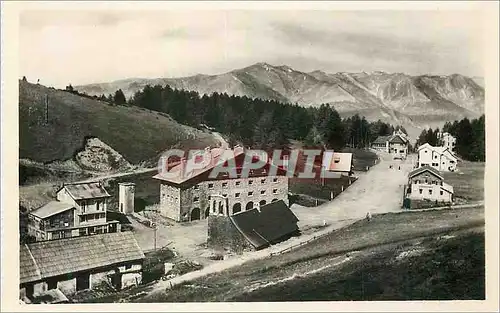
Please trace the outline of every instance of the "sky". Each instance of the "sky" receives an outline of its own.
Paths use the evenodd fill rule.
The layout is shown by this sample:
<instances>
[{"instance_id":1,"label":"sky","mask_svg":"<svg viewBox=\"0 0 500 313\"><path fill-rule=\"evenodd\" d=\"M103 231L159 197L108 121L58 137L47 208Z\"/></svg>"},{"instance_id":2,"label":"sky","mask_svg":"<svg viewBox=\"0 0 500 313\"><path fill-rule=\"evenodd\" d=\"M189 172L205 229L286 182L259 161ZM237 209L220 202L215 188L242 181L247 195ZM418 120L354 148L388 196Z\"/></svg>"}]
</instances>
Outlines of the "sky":
<instances>
[{"instance_id":1,"label":"sky","mask_svg":"<svg viewBox=\"0 0 500 313\"><path fill-rule=\"evenodd\" d=\"M90 11L45 11L22 11L19 21L19 72L31 81L39 79L41 84L61 88L70 83L74 85L104 82L129 78L181 77L199 74L218 74L260 62L266 62L273 65L286 65L301 71L321 70L329 73L373 71L400 72L414 75L423 74L445 75L457 73L469 76L484 76L480 14L473 11L355 11L253 10L249 11L235 10L184 11L175 10L139 11L94 10Z\"/></svg>"}]
</instances>

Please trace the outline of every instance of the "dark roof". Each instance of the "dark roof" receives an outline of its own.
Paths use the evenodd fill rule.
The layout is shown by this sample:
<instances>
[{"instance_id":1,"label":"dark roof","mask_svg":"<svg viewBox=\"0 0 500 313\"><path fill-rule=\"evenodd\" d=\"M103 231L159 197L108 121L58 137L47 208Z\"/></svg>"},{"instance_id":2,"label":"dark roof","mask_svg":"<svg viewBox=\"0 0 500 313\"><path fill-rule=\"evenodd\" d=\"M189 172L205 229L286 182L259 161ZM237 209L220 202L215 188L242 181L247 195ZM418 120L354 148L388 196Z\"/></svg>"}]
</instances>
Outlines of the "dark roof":
<instances>
[{"instance_id":1,"label":"dark roof","mask_svg":"<svg viewBox=\"0 0 500 313\"><path fill-rule=\"evenodd\" d=\"M105 189L101 183L97 182L89 182L87 183L77 183L64 185L58 192L62 189L66 189L72 198L76 200L87 199L107 197L110 197L110 195Z\"/></svg>"},{"instance_id":2,"label":"dark roof","mask_svg":"<svg viewBox=\"0 0 500 313\"><path fill-rule=\"evenodd\" d=\"M441 176L440 172L434 168L430 166L426 165L426 166L421 167L414 170L409 173L409 178L411 178L417 175L426 171L428 171L435 175L436 176L441 179L443 179L443 176Z\"/></svg>"},{"instance_id":3,"label":"dark roof","mask_svg":"<svg viewBox=\"0 0 500 313\"><path fill-rule=\"evenodd\" d=\"M267 246L286 236L298 231L297 218L284 201L279 200L260 207L260 211L256 208L249 210L230 216L231 221L244 237L257 249L263 247Z\"/></svg>"},{"instance_id":4,"label":"dark roof","mask_svg":"<svg viewBox=\"0 0 500 313\"><path fill-rule=\"evenodd\" d=\"M381 136L377 137L375 141L374 140L373 144L382 144L382 143L384 144L389 140L390 136Z\"/></svg>"},{"instance_id":5,"label":"dark roof","mask_svg":"<svg viewBox=\"0 0 500 313\"><path fill-rule=\"evenodd\" d=\"M31 255L30 251L26 245L20 245L20 284L33 281L41 280L41 275L39 270L35 263L35 261Z\"/></svg>"},{"instance_id":6,"label":"dark roof","mask_svg":"<svg viewBox=\"0 0 500 313\"><path fill-rule=\"evenodd\" d=\"M132 232L116 232L89 236L85 236L38 242L27 245L28 255L30 252L34 262L30 264L26 259L21 265L21 276L26 278L20 282L34 281L37 279L42 279L111 265L145 258L144 254L138 245ZM33 265L40 275L38 276L30 274L34 272ZM25 252L21 252L21 258Z\"/></svg>"},{"instance_id":7,"label":"dark roof","mask_svg":"<svg viewBox=\"0 0 500 313\"><path fill-rule=\"evenodd\" d=\"M51 201L46 204L36 209L29 213L43 219L51 216L68 210L73 208L75 207L71 204L66 203L57 201Z\"/></svg>"},{"instance_id":8,"label":"dark roof","mask_svg":"<svg viewBox=\"0 0 500 313\"><path fill-rule=\"evenodd\" d=\"M400 135L396 135L392 136L389 140L390 143L396 143L405 144L406 142L405 138L404 140Z\"/></svg>"}]
</instances>

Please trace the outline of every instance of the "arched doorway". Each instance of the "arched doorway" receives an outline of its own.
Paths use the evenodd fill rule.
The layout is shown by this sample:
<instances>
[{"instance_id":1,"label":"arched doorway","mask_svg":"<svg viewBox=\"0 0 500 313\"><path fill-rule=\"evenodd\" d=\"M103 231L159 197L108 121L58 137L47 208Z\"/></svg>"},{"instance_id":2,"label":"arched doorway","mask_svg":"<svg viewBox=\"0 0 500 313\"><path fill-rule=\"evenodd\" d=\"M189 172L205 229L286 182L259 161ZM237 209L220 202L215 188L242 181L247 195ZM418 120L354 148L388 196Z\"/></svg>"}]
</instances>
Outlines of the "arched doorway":
<instances>
[{"instance_id":1,"label":"arched doorway","mask_svg":"<svg viewBox=\"0 0 500 313\"><path fill-rule=\"evenodd\" d=\"M246 210L248 211L249 210L253 209L254 204L253 201L251 201L247 203L245 209Z\"/></svg>"},{"instance_id":2,"label":"arched doorway","mask_svg":"<svg viewBox=\"0 0 500 313\"><path fill-rule=\"evenodd\" d=\"M275 202L279 200L275 198L276 199L274 199L270 202Z\"/></svg>"},{"instance_id":3,"label":"arched doorway","mask_svg":"<svg viewBox=\"0 0 500 313\"><path fill-rule=\"evenodd\" d=\"M241 208L241 203L235 203L233 206L232 210L232 214L237 214L235 213L241 212L242 206Z\"/></svg>"},{"instance_id":4,"label":"arched doorway","mask_svg":"<svg viewBox=\"0 0 500 313\"><path fill-rule=\"evenodd\" d=\"M198 220L200 220L200 209L198 208L194 208L191 212L191 221Z\"/></svg>"},{"instance_id":5,"label":"arched doorway","mask_svg":"<svg viewBox=\"0 0 500 313\"><path fill-rule=\"evenodd\" d=\"M266 200L261 200L259 203L260 206L263 206L267 203Z\"/></svg>"},{"instance_id":6,"label":"arched doorway","mask_svg":"<svg viewBox=\"0 0 500 313\"><path fill-rule=\"evenodd\" d=\"M205 211L205 218L209 218L208 217L210 213L210 209L208 206Z\"/></svg>"}]
</instances>

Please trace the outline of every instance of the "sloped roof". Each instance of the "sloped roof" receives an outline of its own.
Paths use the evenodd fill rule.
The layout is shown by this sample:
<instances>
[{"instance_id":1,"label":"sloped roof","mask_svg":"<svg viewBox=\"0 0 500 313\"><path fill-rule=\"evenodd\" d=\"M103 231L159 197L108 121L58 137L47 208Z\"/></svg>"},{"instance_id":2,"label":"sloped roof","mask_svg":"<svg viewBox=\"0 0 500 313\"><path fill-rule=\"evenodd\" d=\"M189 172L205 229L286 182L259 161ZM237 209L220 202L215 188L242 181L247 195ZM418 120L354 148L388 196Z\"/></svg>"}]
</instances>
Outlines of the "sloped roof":
<instances>
[{"instance_id":1,"label":"sloped roof","mask_svg":"<svg viewBox=\"0 0 500 313\"><path fill-rule=\"evenodd\" d=\"M244 153L244 149L241 147L235 147L234 151L233 149L214 148L209 150L205 150L206 155L209 159L204 159L204 154L202 154L195 156L195 160L190 162L197 164L203 164L203 168L196 168L191 171L192 172L181 174L185 165L180 162L168 171L173 175L166 176L161 173L154 176L152 178L179 184L184 183L190 179L207 172L211 170L221 163L229 159L232 159ZM188 161L186 159L186 164Z\"/></svg>"},{"instance_id":2,"label":"sloped roof","mask_svg":"<svg viewBox=\"0 0 500 313\"><path fill-rule=\"evenodd\" d=\"M42 277L33 257L32 257L27 245L20 245L20 284L24 283L29 282L40 280Z\"/></svg>"},{"instance_id":3,"label":"sloped roof","mask_svg":"<svg viewBox=\"0 0 500 313\"><path fill-rule=\"evenodd\" d=\"M393 135L389 140L390 143L398 143L405 144L407 141L402 136L398 135Z\"/></svg>"},{"instance_id":4,"label":"sloped roof","mask_svg":"<svg viewBox=\"0 0 500 313\"><path fill-rule=\"evenodd\" d=\"M67 191L74 200L78 200L87 199L97 198L110 197L110 194L106 190L103 185L99 182L87 182L85 183L75 183L67 184L58 190L58 192L63 189L66 189Z\"/></svg>"},{"instance_id":5,"label":"sloped roof","mask_svg":"<svg viewBox=\"0 0 500 313\"><path fill-rule=\"evenodd\" d=\"M442 183L444 184L441 186L441 190L442 189L452 194L454 193L453 186L450 185L446 183Z\"/></svg>"},{"instance_id":6,"label":"sloped roof","mask_svg":"<svg viewBox=\"0 0 500 313\"><path fill-rule=\"evenodd\" d=\"M256 249L264 247L275 242L279 239L283 237L298 231L297 223L298 219L283 200L279 200L260 207L260 211L256 208L249 210L230 216L232 222L239 231Z\"/></svg>"},{"instance_id":7,"label":"sloped roof","mask_svg":"<svg viewBox=\"0 0 500 313\"><path fill-rule=\"evenodd\" d=\"M350 172L352 169L352 153L342 153L330 151L326 151L323 156L323 165L326 170L336 172Z\"/></svg>"},{"instance_id":8,"label":"sloped roof","mask_svg":"<svg viewBox=\"0 0 500 313\"><path fill-rule=\"evenodd\" d=\"M434 168L430 166L426 165L426 166L421 167L414 170L409 173L409 178L411 178L421 173L428 171L432 173L434 175L441 179L443 179L443 176L441 176L440 172Z\"/></svg>"},{"instance_id":9,"label":"sloped roof","mask_svg":"<svg viewBox=\"0 0 500 313\"><path fill-rule=\"evenodd\" d=\"M44 205L30 212L30 214L31 214L43 219L51 216L68 210L73 208L75 207L71 204L66 203L57 201L50 201Z\"/></svg>"},{"instance_id":10,"label":"sloped roof","mask_svg":"<svg viewBox=\"0 0 500 313\"><path fill-rule=\"evenodd\" d=\"M389 140L391 136L381 136L377 137L375 141L374 140L373 144L384 144Z\"/></svg>"},{"instance_id":11,"label":"sloped roof","mask_svg":"<svg viewBox=\"0 0 500 313\"><path fill-rule=\"evenodd\" d=\"M28 262L24 254L25 262L20 264L22 277L26 277L20 282L25 282L57 276L130 261L144 259L144 254L138 245L136 240L132 232L117 232L87 236L75 237L56 240L38 242L26 245L28 254L30 253L34 261L34 265L40 274L39 276L32 274L34 272L33 265Z\"/></svg>"}]
</instances>

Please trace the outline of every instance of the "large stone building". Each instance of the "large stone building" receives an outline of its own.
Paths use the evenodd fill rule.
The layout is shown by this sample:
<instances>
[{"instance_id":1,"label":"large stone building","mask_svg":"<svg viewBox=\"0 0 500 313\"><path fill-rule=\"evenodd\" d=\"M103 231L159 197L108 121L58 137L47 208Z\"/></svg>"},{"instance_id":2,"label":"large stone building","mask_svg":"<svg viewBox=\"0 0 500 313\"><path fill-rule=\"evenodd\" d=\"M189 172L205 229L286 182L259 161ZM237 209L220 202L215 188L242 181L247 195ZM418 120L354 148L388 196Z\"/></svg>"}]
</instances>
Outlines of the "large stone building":
<instances>
[{"instance_id":1,"label":"large stone building","mask_svg":"<svg viewBox=\"0 0 500 313\"><path fill-rule=\"evenodd\" d=\"M455 150L456 143L456 139L454 136L447 132L443 132L445 133L440 133L438 134L438 138L442 145L444 147L448 149L452 152L456 151Z\"/></svg>"},{"instance_id":2,"label":"large stone building","mask_svg":"<svg viewBox=\"0 0 500 313\"><path fill-rule=\"evenodd\" d=\"M108 203L110 196L103 186L100 182L88 182L80 183L66 184L57 191L57 201L51 201L42 206L30 212L28 216L28 234L36 238L37 241L50 240L96 234L116 232L119 231L120 226L118 221L108 221L106 212Z\"/></svg>"},{"instance_id":3,"label":"large stone building","mask_svg":"<svg viewBox=\"0 0 500 313\"><path fill-rule=\"evenodd\" d=\"M171 172L180 174L173 177L167 177L160 173L152 178L160 180L160 214L177 222L181 222L205 219L211 214L232 214L251 209L258 205L264 205L271 202L281 200L288 204L288 178L283 167L275 168L277 174L269 176L271 168L269 164L260 169L250 170L248 177L242 177L242 168L246 154L242 147L235 147L235 150L217 148L204 150L211 155L210 163L203 168L194 170L190 173L185 173L187 161L183 158L179 164L170 169ZM220 160L233 160L237 177L230 177L228 173L222 173L212 178L210 174Z\"/></svg>"}]
</instances>

